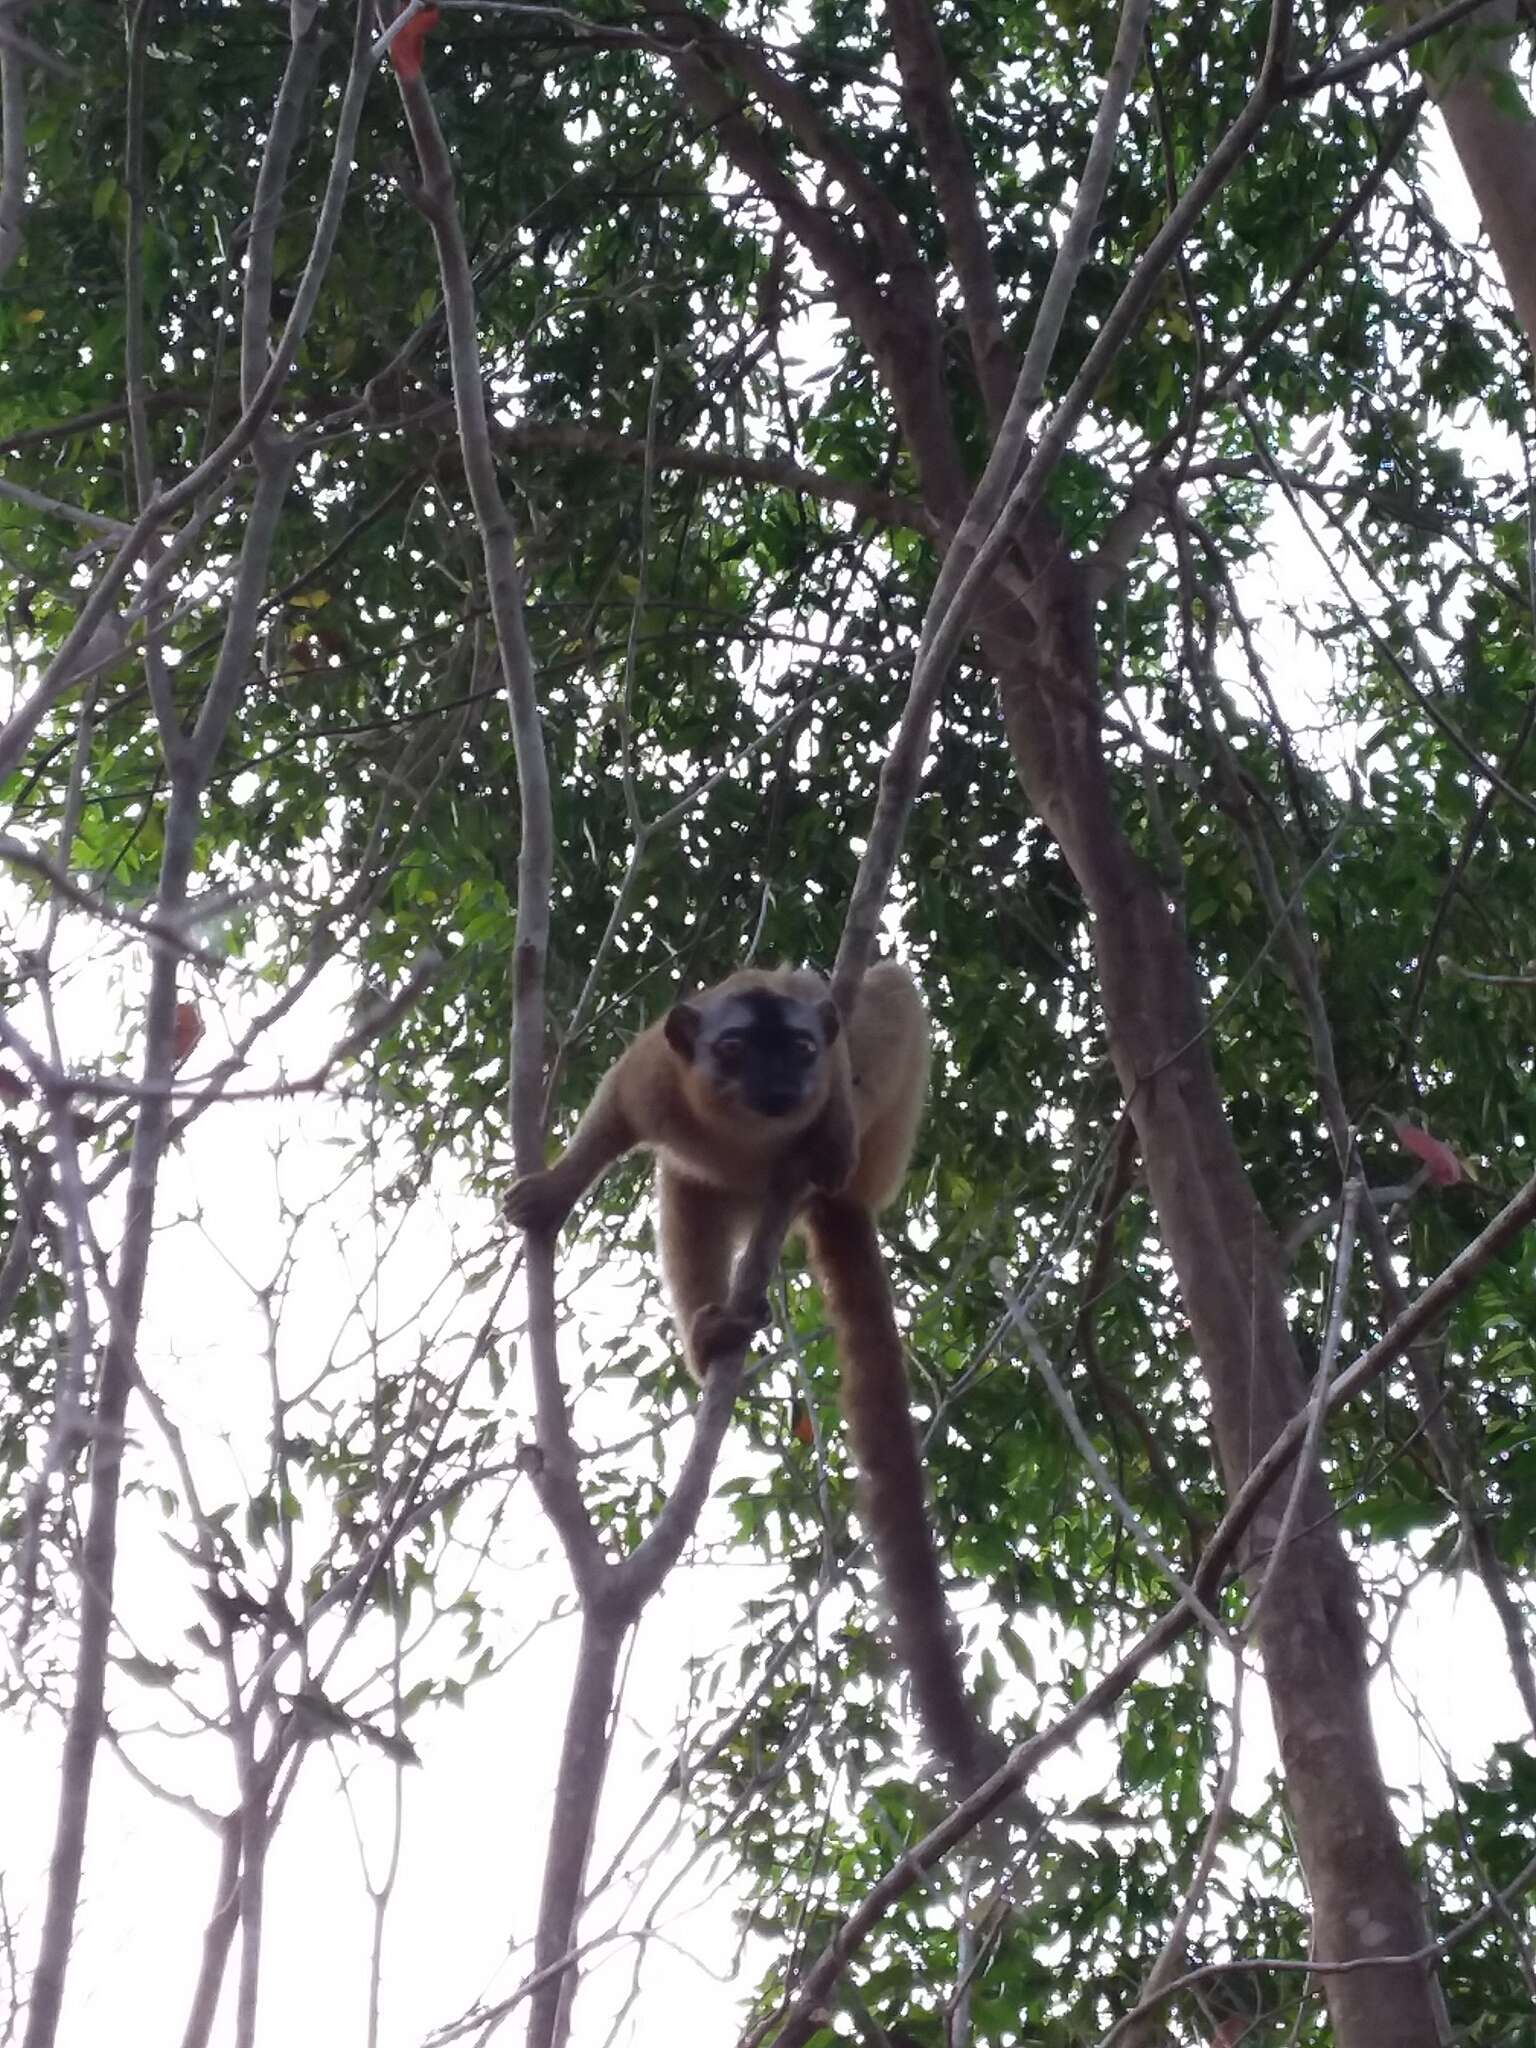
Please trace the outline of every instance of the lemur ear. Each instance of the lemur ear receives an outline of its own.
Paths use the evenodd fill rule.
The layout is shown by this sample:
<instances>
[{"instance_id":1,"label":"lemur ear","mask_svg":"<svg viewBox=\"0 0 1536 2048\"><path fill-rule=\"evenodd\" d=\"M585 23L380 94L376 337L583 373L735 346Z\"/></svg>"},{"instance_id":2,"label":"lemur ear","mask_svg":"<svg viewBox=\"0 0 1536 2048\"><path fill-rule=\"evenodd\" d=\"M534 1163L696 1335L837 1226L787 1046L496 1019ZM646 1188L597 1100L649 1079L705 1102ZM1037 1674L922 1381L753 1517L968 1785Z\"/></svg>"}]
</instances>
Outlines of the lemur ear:
<instances>
[{"instance_id":1,"label":"lemur ear","mask_svg":"<svg viewBox=\"0 0 1536 2048\"><path fill-rule=\"evenodd\" d=\"M819 1006L819 1015L824 1033L826 1046L830 1046L836 1042L841 1029L839 1013L833 1000L826 999Z\"/></svg>"},{"instance_id":2,"label":"lemur ear","mask_svg":"<svg viewBox=\"0 0 1536 2048\"><path fill-rule=\"evenodd\" d=\"M664 1020L664 1035L669 1046L687 1063L693 1061L702 1020L699 1011L688 1003L675 1005Z\"/></svg>"}]
</instances>

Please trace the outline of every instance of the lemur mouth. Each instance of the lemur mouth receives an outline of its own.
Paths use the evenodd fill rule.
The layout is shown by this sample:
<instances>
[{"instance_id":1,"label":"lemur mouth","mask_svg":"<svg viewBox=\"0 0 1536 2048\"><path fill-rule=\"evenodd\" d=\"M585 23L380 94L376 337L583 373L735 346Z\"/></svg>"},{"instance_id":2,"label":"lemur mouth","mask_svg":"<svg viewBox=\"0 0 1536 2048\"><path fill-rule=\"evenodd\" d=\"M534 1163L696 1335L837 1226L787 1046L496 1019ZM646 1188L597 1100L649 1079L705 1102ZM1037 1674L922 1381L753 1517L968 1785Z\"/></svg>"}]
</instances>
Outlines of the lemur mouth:
<instances>
[{"instance_id":1,"label":"lemur mouth","mask_svg":"<svg viewBox=\"0 0 1536 2048\"><path fill-rule=\"evenodd\" d=\"M797 1095L775 1096L758 1097L754 1106L760 1114L770 1118L779 1118L790 1114L800 1106L800 1097Z\"/></svg>"}]
</instances>

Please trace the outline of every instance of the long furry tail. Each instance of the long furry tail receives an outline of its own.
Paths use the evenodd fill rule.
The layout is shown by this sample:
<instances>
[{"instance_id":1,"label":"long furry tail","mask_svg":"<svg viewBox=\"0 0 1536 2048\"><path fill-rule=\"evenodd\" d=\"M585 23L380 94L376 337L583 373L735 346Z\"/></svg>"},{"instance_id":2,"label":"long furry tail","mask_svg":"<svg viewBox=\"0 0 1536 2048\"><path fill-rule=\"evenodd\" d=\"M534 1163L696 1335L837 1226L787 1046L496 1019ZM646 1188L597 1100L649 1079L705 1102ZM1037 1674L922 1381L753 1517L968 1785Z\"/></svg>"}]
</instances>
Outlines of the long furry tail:
<instances>
[{"instance_id":1,"label":"long furry tail","mask_svg":"<svg viewBox=\"0 0 1536 2048\"><path fill-rule=\"evenodd\" d=\"M892 1613L896 1650L909 1678L925 1738L965 1790L977 1783L998 1761L999 1746L981 1726L962 1678L958 1633L945 1596L925 1496L924 1472L911 1412L905 1358L873 1215L859 1202L821 1195L809 1204L803 1220L811 1261L835 1331L840 1358L842 1406L861 1480L862 1513Z\"/></svg>"}]
</instances>

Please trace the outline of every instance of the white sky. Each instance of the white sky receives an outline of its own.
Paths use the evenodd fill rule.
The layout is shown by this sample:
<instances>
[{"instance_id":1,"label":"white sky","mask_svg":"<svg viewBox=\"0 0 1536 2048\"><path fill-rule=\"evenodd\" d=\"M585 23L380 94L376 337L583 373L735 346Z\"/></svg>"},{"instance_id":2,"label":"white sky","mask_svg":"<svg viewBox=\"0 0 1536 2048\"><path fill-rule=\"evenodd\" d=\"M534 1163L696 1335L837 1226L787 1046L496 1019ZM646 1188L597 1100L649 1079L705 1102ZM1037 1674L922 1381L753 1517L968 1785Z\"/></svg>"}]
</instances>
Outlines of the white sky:
<instances>
[{"instance_id":1,"label":"white sky","mask_svg":"<svg viewBox=\"0 0 1536 2048\"><path fill-rule=\"evenodd\" d=\"M537 1638L504 1673L471 1689L465 1708L428 1710L410 1725L425 1768L405 1773L405 1844L386 1960L383 2040L391 2048L418 2043L478 1995L505 1993L524 1966L505 1951L531 1933L547 1795L558 1745L574 1630L566 1623ZM179 2038L216 1864L216 1843L196 1822L147 1798L106 1754L98 1771L85 1903L61 2042L81 2048L105 2038L158 2044ZM263 2040L361 2042L370 1918L351 1825L331 1760L317 1748L273 1850L267 1917ZM192 1226L182 1226L158 1256L144 1369L174 1408L206 1474L228 1457L259 1470L267 1400L257 1323L236 1312L227 1271ZM312 1105L295 1115L250 1106L205 1117L167 1167L165 1214L202 1204L209 1235L258 1279L279 1247L269 1148L277 1122L310 1126L284 1160L288 1195L324 1184L338 1155L318 1141L338 1118ZM681 1663L718 1643L764 1574L752 1565L690 1571L647 1613L631 1668L595 1868L602 1868L670 1756ZM1394 1655L1461 1774L1477 1772L1493 1739L1517 1737L1524 1726L1480 1585L1421 1595ZM729 1897L691 1881L646 1959L645 1993L615 2038L638 2048L673 2048L679 2009L688 2011L690 2040L732 2042L740 2029L740 1990L728 1978L735 1947ZM53 1827L57 1738L50 1720L0 1722L0 1811L10 1911L36 1909ZM179 1632L197 1617L180 1563L158 1539L158 1517L130 1510L121 1577L128 1628L145 1654L188 1661ZM480 1589L504 1610L501 1638L513 1641L565 1585L562 1569L516 1570L540 1538L526 1502L504 1528ZM232 1795L220 1744L136 1742L140 1765L218 1807ZM389 1263L408 1287L442 1268L449 1245L444 1216L478 1235L479 1205L422 1203L410 1240ZM386 1858L391 1769L370 1751L345 1743L335 1753L359 1782L358 1804L376 1872ZM1381 1688L1377 1699L1387 1770L1396 1785L1439 1782L1439 1770L1406 1712ZM590 1976L578 2014L577 2043L600 2043L628 1986L633 1947L620 1943ZM305 1266L305 1315L284 1319L289 1332L315 1315L320 1341L328 1340L344 1282L342 1254L316 1232ZM1069 1801L1112 1786L1114 1742L1099 1728L1049 1775L1048 1791ZM1261 1687L1247 1688L1242 1802L1258 1801L1274 1758ZM154 1720L159 1694L119 1689L124 1727ZM311 1370L301 1341L288 1344L295 1384ZM315 1031L297 1070L327 1041Z\"/></svg>"}]
</instances>

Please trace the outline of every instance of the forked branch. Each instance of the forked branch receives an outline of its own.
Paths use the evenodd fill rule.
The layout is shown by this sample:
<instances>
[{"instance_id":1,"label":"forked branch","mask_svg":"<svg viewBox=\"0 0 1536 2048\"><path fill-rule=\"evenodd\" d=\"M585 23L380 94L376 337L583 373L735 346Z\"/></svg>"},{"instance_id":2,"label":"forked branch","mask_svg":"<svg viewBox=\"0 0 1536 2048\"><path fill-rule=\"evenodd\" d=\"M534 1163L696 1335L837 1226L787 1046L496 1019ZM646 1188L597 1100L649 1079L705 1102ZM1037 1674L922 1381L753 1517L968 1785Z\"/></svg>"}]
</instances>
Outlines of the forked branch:
<instances>
[{"instance_id":1,"label":"forked branch","mask_svg":"<svg viewBox=\"0 0 1536 2048\"><path fill-rule=\"evenodd\" d=\"M554 1241L546 1232L525 1239L525 1276L538 1442L526 1466L565 1551L583 1606L582 1631L556 1781L529 1995L528 2048L558 2048L568 2038L576 1978L575 1933L607 1760L623 1639L681 1554L702 1510L743 1367L745 1346L712 1360L688 1455L667 1503L649 1534L627 1559L608 1558L580 1491L578 1457L558 1363ZM417 198L434 235L442 286L460 447L483 554L508 704L521 800L512 1050L511 1117L517 1166L532 1171L542 1157L545 1098L543 1051L553 834L548 772L513 524L497 484L478 348L473 277L457 205L452 165L419 66L400 64L396 75L422 178ZM729 1303L749 1326L758 1268L777 1259L788 1210L772 1218L773 1243L761 1236L742 1263Z\"/></svg>"}]
</instances>

